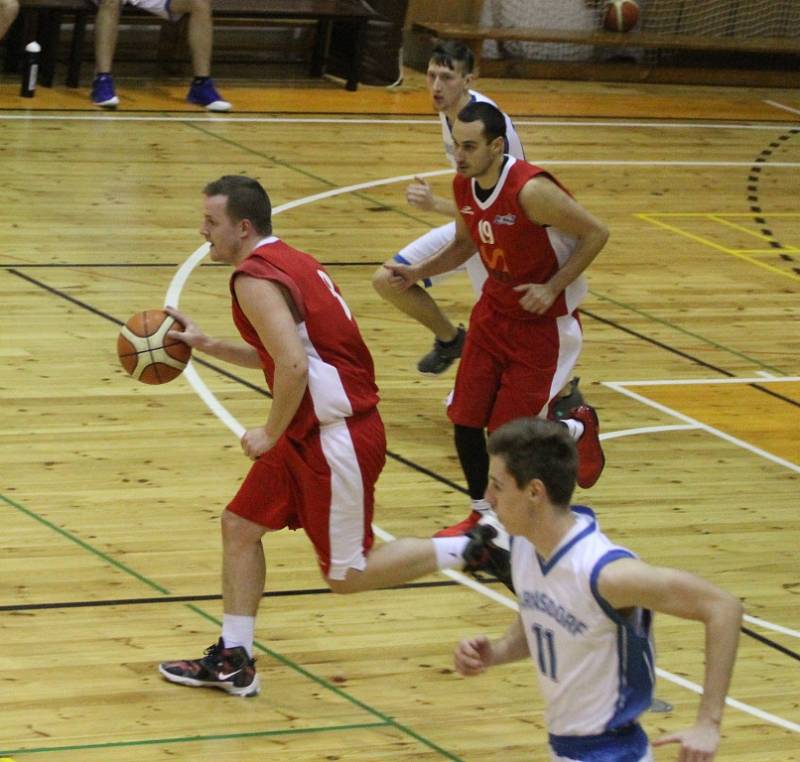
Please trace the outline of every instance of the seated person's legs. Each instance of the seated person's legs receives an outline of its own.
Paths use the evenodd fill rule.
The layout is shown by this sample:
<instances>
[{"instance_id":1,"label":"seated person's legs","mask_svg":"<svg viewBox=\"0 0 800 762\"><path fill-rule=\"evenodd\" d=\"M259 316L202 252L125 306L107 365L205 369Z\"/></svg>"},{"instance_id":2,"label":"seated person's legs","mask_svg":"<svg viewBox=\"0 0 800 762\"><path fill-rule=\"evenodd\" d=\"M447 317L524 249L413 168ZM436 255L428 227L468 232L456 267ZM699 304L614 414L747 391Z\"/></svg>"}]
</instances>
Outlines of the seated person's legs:
<instances>
[{"instance_id":1,"label":"seated person's legs","mask_svg":"<svg viewBox=\"0 0 800 762\"><path fill-rule=\"evenodd\" d=\"M92 88L91 99L94 104L106 108L116 108L119 102L111 76L111 72L118 34L120 12L122 0L98 0L98 8L95 20L95 76Z\"/></svg>"},{"instance_id":2,"label":"seated person's legs","mask_svg":"<svg viewBox=\"0 0 800 762\"><path fill-rule=\"evenodd\" d=\"M138 0L137 7L173 22L186 13L190 13L189 28L189 42L192 54L194 77L187 96L189 102L212 111L230 111L231 104L223 100L218 93L210 76L211 55L213 40L213 26L210 0ZM111 73L119 26L120 8L125 0L93 0L99 5L95 25L95 42L96 74L92 90L92 100L96 105L115 109L119 101L116 95Z\"/></svg>"},{"instance_id":3,"label":"seated person's legs","mask_svg":"<svg viewBox=\"0 0 800 762\"><path fill-rule=\"evenodd\" d=\"M173 19L189 12L189 43L192 60L194 78L187 96L189 102L215 112L226 112L231 110L231 104L222 99L215 87L210 75L213 44L213 24L211 0L173 0L169 6Z\"/></svg>"}]
</instances>

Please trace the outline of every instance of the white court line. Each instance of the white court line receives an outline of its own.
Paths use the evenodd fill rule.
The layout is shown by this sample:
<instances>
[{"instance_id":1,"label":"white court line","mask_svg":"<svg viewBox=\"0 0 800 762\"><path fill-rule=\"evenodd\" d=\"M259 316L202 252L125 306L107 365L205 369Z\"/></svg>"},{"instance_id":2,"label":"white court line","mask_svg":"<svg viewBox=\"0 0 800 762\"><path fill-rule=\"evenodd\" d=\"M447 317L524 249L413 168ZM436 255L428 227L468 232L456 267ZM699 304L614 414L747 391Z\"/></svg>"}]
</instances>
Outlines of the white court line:
<instances>
[{"instance_id":1,"label":"white court line","mask_svg":"<svg viewBox=\"0 0 800 762\"><path fill-rule=\"evenodd\" d=\"M214 395L197 373L191 360L182 375L208 407L240 441L245 429ZM175 274L168 288L165 298L165 305L178 306L182 290L192 271L206 255L210 245L206 243L198 248L181 266ZM452 579L509 608L518 610L517 602L458 572L446 570L444 574ZM800 726L782 718L730 698L726 698L726 703L744 712L781 727L800 733ZM655 672L662 678L701 694L703 690L700 686L657 667ZM281 205L273 209L273 214L278 214L287 209L304 205L318 199L320 195L325 197L336 194L339 188L325 193ZM393 539L393 535L373 524L373 530L377 536L386 541ZM363 183L355 187L366 187ZM390 181L377 181L377 183L385 183ZM631 395L636 393L623 391Z\"/></svg>"},{"instance_id":2,"label":"white court line","mask_svg":"<svg viewBox=\"0 0 800 762\"><path fill-rule=\"evenodd\" d=\"M800 381L800 376L774 376L769 374L753 377L718 378L706 379L674 379L640 380L620 381L612 382L626 387L639 386L663 386L696 385L721 384L744 384L761 383L768 379L771 382L796 382ZM758 371L759 374L766 373L762 371Z\"/></svg>"},{"instance_id":3,"label":"white court line","mask_svg":"<svg viewBox=\"0 0 800 762\"><path fill-rule=\"evenodd\" d=\"M176 113L170 116L160 115L108 115L94 114L78 115L33 113L25 114L0 114L0 121L68 121L119 122L166 122L173 121L215 123L288 123L359 124L424 124L440 128L440 122L433 118L392 118L384 119L377 117L256 117L184 114ZM514 124L518 126L603 127L622 129L636 128L671 129L757 130L762 131L788 130L797 128L796 124L787 124L767 122L746 123L736 122L728 123L627 121L623 119L614 121L560 120L513 118ZM790 111L794 110L771 101L764 101Z\"/></svg>"},{"instance_id":4,"label":"white court line","mask_svg":"<svg viewBox=\"0 0 800 762\"><path fill-rule=\"evenodd\" d=\"M779 633L799 639L800 639L800 631L778 625L763 619L747 615L744 616L745 621Z\"/></svg>"},{"instance_id":5,"label":"white court line","mask_svg":"<svg viewBox=\"0 0 800 762\"><path fill-rule=\"evenodd\" d=\"M622 430L600 434L599 438L602 441L623 437L643 434L658 433L669 431L691 430L699 428L692 424L680 424L676 425L668 425L644 427Z\"/></svg>"},{"instance_id":6,"label":"white court line","mask_svg":"<svg viewBox=\"0 0 800 762\"><path fill-rule=\"evenodd\" d=\"M796 114L800 115L800 110L791 107L776 101L765 99L764 102L772 106L785 111ZM798 125L794 125L795 129Z\"/></svg>"},{"instance_id":7,"label":"white court line","mask_svg":"<svg viewBox=\"0 0 800 762\"><path fill-rule=\"evenodd\" d=\"M800 473L800 466L726 433L637 393L628 389L622 384L618 382L602 382L603 385L655 409L679 419L700 429L784 467L796 473ZM763 378L758 380L763 382Z\"/></svg>"}]
</instances>

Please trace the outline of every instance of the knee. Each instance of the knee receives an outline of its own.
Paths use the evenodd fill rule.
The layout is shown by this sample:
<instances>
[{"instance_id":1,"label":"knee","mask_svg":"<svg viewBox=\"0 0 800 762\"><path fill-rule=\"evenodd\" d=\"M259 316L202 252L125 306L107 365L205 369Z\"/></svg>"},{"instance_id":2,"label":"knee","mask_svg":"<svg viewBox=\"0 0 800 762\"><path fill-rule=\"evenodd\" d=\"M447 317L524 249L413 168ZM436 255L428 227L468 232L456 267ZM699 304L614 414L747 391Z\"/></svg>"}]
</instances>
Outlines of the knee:
<instances>
[{"instance_id":1,"label":"knee","mask_svg":"<svg viewBox=\"0 0 800 762\"><path fill-rule=\"evenodd\" d=\"M97 0L98 8L99 10L110 11L115 11L121 7L122 0Z\"/></svg>"},{"instance_id":2,"label":"knee","mask_svg":"<svg viewBox=\"0 0 800 762\"><path fill-rule=\"evenodd\" d=\"M389 282L390 271L388 269L385 265L382 265L377 268L372 277L372 285L375 291L382 296L386 295L392 292L392 288Z\"/></svg>"},{"instance_id":3,"label":"knee","mask_svg":"<svg viewBox=\"0 0 800 762\"><path fill-rule=\"evenodd\" d=\"M332 593L342 595L346 595L358 592L356 587L351 580L337 580L326 578L326 581Z\"/></svg>"},{"instance_id":4,"label":"knee","mask_svg":"<svg viewBox=\"0 0 800 762\"><path fill-rule=\"evenodd\" d=\"M237 515L226 509L222 514L220 521L223 543L227 546L245 546L260 541L265 529Z\"/></svg>"}]
</instances>

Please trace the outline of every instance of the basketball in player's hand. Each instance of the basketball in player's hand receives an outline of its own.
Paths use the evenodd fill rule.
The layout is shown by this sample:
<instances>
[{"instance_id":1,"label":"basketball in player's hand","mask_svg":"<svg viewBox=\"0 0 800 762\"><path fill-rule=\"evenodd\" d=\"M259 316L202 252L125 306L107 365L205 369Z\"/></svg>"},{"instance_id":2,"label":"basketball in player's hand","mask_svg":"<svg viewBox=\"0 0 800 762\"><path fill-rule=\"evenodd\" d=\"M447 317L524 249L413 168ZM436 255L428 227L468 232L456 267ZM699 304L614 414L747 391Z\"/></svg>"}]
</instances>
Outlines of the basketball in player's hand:
<instances>
[{"instance_id":1,"label":"basketball in player's hand","mask_svg":"<svg viewBox=\"0 0 800 762\"><path fill-rule=\"evenodd\" d=\"M185 343L166 335L177 322L163 310L147 310L133 315L121 330L117 340L117 352L121 365L130 376L144 383L151 384L162 384L172 380L181 374L191 357L191 348Z\"/></svg>"},{"instance_id":2,"label":"basketball in player's hand","mask_svg":"<svg viewBox=\"0 0 800 762\"><path fill-rule=\"evenodd\" d=\"M609 0L606 4L604 11L603 22L603 26L607 31L616 32L628 32L636 25L639 19L639 7L635 0Z\"/></svg>"}]
</instances>

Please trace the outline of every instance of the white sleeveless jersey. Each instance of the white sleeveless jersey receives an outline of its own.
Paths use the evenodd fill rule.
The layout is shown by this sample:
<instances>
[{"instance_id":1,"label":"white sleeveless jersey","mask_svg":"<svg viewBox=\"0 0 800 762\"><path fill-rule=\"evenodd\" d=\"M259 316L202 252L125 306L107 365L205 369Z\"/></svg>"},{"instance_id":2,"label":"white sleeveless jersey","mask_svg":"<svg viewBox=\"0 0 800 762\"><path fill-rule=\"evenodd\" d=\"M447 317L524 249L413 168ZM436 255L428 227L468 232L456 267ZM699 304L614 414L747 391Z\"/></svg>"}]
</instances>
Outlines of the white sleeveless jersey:
<instances>
[{"instance_id":1,"label":"white sleeveless jersey","mask_svg":"<svg viewBox=\"0 0 800 762\"><path fill-rule=\"evenodd\" d=\"M506 123L506 147L504 152L520 159L525 159L524 150L520 139L509 116L503 112ZM452 126L444 112L439 113L446 156L450 164L455 168L454 145L452 137ZM496 103L489 98L473 90L469 90L470 102L485 102L497 107Z\"/></svg>"},{"instance_id":2,"label":"white sleeveless jersey","mask_svg":"<svg viewBox=\"0 0 800 762\"><path fill-rule=\"evenodd\" d=\"M547 704L547 722L549 734L557 736L578 736L597 735L629 725L650 706L655 678L653 648L650 633L651 611L636 608L630 618L622 618L601 596L597 588L597 576L606 564L625 557L635 557L633 553L612 543L599 529L593 512L584 506L572 506L577 523L545 564L526 537L513 536L511 553L512 575L531 656L537 668L540 687Z\"/></svg>"}]
</instances>

